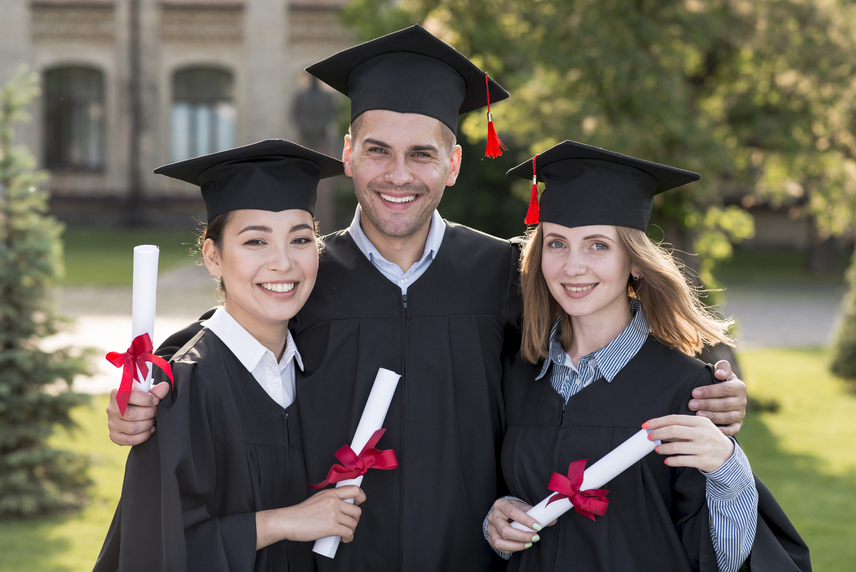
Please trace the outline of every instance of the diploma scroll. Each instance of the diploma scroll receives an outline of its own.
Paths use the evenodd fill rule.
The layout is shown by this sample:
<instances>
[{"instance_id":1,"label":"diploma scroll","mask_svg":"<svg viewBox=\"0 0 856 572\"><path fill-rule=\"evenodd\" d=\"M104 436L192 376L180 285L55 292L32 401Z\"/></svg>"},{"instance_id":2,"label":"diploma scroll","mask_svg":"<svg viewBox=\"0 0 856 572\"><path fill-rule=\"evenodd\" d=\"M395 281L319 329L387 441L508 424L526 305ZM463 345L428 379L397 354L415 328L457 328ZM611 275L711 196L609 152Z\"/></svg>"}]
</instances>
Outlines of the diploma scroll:
<instances>
[{"instance_id":1,"label":"diploma scroll","mask_svg":"<svg viewBox=\"0 0 856 572\"><path fill-rule=\"evenodd\" d=\"M659 445L661 441L652 441L648 439L649 430L642 429L590 467L585 470L583 480L580 491L598 489L651 452ZM549 502L554 495L550 495L526 513L531 516L543 527L574 507L569 499L565 498ZM528 532L536 532L516 521L511 523L511 527Z\"/></svg>"},{"instance_id":2,"label":"diploma scroll","mask_svg":"<svg viewBox=\"0 0 856 572\"><path fill-rule=\"evenodd\" d=\"M154 340L153 334L155 315L159 251L159 247L152 245L139 245L134 248L133 280L132 293L132 339L147 332L150 339ZM145 377L138 369L139 389L147 392L151 390L152 374L152 368L149 366Z\"/></svg>"},{"instance_id":3,"label":"diploma scroll","mask_svg":"<svg viewBox=\"0 0 856 572\"><path fill-rule=\"evenodd\" d=\"M378 372L351 444L351 449L356 452L361 452L377 430L381 429L399 380L401 376L387 369L380 368ZM312 551L332 559L335 555L342 537L337 536L331 536L316 540ZM362 475L355 478L339 481L335 486L360 485L363 479ZM353 499L346 501L352 503Z\"/></svg>"}]
</instances>

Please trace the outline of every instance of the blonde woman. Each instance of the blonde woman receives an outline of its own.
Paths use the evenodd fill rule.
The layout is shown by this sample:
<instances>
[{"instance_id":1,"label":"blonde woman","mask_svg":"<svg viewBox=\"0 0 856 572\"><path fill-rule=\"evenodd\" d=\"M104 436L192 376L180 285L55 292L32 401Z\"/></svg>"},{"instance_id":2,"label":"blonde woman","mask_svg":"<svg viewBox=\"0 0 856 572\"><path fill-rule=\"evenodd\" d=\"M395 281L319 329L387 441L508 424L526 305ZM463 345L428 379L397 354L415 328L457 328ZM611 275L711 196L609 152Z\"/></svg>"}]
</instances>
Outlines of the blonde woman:
<instances>
[{"instance_id":1,"label":"blonde woman","mask_svg":"<svg viewBox=\"0 0 856 572\"><path fill-rule=\"evenodd\" d=\"M694 388L715 383L712 368L691 357L706 344L733 343L727 332L729 323L710 314L698 300L698 293L687 284L672 256L645 236L653 195L698 179L697 174L566 141L509 172L528 178L535 174L547 184L540 203L541 221L530 234L521 258L521 286L524 304L521 359L507 367L504 391L508 426L502 449L502 469L513 498L498 499L487 519L486 536L496 551L513 555L509 570L717 570L737 572L751 550L756 526L757 494L749 465L738 445L706 418L694 415L687 407ZM638 431L641 426L651 430L650 438L664 440L657 450L608 483L609 510L593 522L572 511L559 518L558 522L534 535L510 527L513 520L534 528L538 524L524 512L551 492L546 488L553 472L566 473L571 462L587 458L591 464Z\"/></svg>"}]
</instances>

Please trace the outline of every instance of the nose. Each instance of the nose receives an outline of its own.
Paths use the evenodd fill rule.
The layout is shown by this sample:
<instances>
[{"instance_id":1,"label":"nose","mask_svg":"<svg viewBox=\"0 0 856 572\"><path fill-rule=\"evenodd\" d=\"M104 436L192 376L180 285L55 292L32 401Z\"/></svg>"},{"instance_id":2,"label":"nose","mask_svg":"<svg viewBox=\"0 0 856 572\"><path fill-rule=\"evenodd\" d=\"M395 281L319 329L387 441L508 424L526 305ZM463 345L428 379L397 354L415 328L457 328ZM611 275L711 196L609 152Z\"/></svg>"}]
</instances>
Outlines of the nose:
<instances>
[{"instance_id":1,"label":"nose","mask_svg":"<svg viewBox=\"0 0 856 572\"><path fill-rule=\"evenodd\" d=\"M583 275L587 272L587 268L584 257L580 254L572 250L568 255L564 268L565 273L569 276L579 276Z\"/></svg>"},{"instance_id":2,"label":"nose","mask_svg":"<svg viewBox=\"0 0 856 572\"><path fill-rule=\"evenodd\" d=\"M385 172L385 181L396 186L402 186L411 183L413 180L413 175L407 163L406 158L402 155L398 155L393 158L389 165L389 169Z\"/></svg>"},{"instance_id":3,"label":"nose","mask_svg":"<svg viewBox=\"0 0 856 572\"><path fill-rule=\"evenodd\" d=\"M294 266L294 261L292 257L287 244L282 244L276 246L272 253L268 263L268 269L272 271L277 271L281 272L291 270Z\"/></svg>"}]
</instances>

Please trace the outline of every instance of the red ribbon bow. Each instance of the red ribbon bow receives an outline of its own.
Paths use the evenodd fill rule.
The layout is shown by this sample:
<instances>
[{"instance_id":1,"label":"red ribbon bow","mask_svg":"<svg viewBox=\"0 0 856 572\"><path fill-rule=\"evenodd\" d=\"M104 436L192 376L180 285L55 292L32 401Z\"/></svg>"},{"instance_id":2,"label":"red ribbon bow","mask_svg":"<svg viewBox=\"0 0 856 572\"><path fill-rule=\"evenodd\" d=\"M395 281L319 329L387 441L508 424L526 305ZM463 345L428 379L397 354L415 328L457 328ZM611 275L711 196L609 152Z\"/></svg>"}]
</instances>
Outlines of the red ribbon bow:
<instances>
[{"instance_id":1,"label":"red ribbon bow","mask_svg":"<svg viewBox=\"0 0 856 572\"><path fill-rule=\"evenodd\" d=\"M123 417L129 400L132 386L132 379L142 382L148 374L147 362L150 362L163 370L174 385L172 372L168 362L152 353L153 345L147 332L136 337L127 351L123 353L115 352L109 352L105 358L116 367L123 367L123 375L117 395L117 403Z\"/></svg>"},{"instance_id":2,"label":"red ribbon bow","mask_svg":"<svg viewBox=\"0 0 856 572\"><path fill-rule=\"evenodd\" d=\"M573 461L569 466L567 477L558 473L553 473L547 488L558 493L551 497L547 504L566 498L572 503L576 512L595 521L594 515L604 516L609 500L605 497L609 490L601 489L592 489L584 491L579 490L583 480L585 465L588 459Z\"/></svg>"},{"instance_id":3,"label":"red ribbon bow","mask_svg":"<svg viewBox=\"0 0 856 572\"><path fill-rule=\"evenodd\" d=\"M394 450L379 451L375 446L386 430L380 429L372 435L358 456L347 444L337 451L335 456L343 465L333 464L325 480L315 485L306 485L313 489L319 489L331 484L363 475L370 469L390 470L399 467Z\"/></svg>"}]
</instances>

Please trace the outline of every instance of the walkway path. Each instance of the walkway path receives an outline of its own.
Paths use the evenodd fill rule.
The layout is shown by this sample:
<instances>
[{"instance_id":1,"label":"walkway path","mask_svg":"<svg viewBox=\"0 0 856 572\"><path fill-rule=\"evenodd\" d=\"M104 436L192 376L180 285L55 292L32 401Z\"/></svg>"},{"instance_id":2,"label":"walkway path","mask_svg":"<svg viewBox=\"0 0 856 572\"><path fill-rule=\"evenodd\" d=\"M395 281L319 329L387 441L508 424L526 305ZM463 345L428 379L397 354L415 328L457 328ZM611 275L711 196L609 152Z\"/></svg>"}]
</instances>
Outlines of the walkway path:
<instances>
[{"instance_id":1,"label":"walkway path","mask_svg":"<svg viewBox=\"0 0 856 572\"><path fill-rule=\"evenodd\" d=\"M788 284L756 282L731 282L726 292L725 314L735 316L739 321L738 348L803 346L822 346L830 342L837 324L844 287L830 284ZM76 321L69 331L44 342L47 348L71 345L98 349L93 362L96 373L90 377L81 376L75 380L74 388L79 392L104 393L117 386L120 378L119 371L102 358L109 350L122 351L130 344L131 316L131 288L65 288L60 294L62 313ZM217 303L213 281L203 268L191 264L163 273L158 282L157 316L154 335L155 346L173 332L196 320L200 314Z\"/></svg>"}]
</instances>

